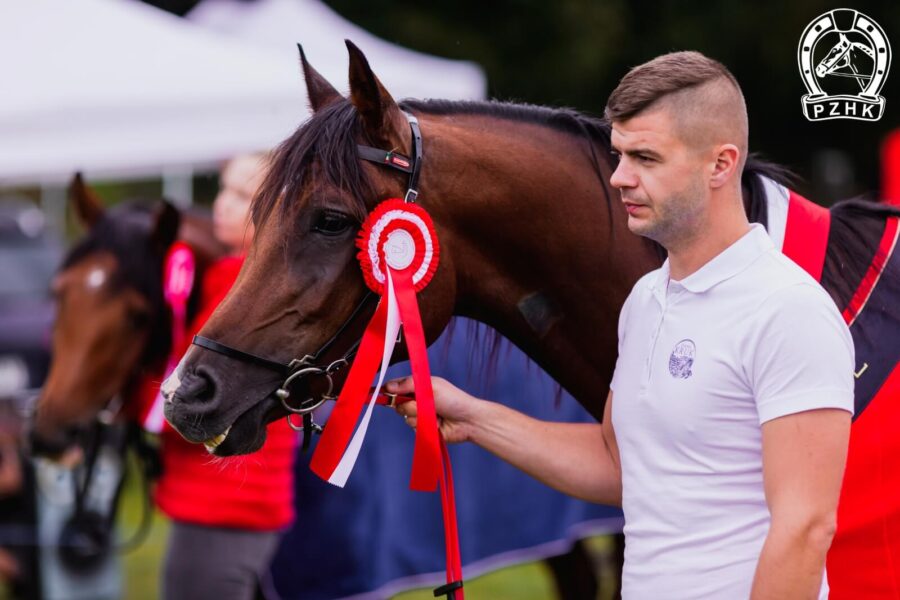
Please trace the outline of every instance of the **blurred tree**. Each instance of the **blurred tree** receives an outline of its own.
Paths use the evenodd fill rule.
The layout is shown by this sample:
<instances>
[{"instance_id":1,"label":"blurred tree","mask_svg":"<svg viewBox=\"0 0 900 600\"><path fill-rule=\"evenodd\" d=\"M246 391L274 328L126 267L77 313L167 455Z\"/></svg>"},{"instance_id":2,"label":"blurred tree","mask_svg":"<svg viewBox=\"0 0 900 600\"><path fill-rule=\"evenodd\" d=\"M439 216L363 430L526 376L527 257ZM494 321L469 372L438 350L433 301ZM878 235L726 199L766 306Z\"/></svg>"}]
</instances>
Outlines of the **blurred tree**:
<instances>
[{"instance_id":1,"label":"blurred tree","mask_svg":"<svg viewBox=\"0 0 900 600\"><path fill-rule=\"evenodd\" d=\"M804 28L815 17L835 7L826 0L707 1L691 0L556 0L451 0L372 2L353 0L326 0L327 4L355 23L392 42L444 57L472 60L482 65L487 72L491 97L574 108L600 115L609 93L629 67L673 50L696 49L722 61L735 73L747 97L751 126L751 148L792 167L811 182L802 190L821 202L832 202L837 189L842 195L878 190L878 150L884 135L900 125L900 68L893 69L881 94L888 99L884 117L877 123L843 120L809 123L802 114L800 99L805 92L797 67L797 45ZM879 22L900 54L900 3L896 0L870 0L849 5ZM197 0L147 0L183 15ZM841 175L852 179L849 184L823 185Z\"/></svg>"}]
</instances>

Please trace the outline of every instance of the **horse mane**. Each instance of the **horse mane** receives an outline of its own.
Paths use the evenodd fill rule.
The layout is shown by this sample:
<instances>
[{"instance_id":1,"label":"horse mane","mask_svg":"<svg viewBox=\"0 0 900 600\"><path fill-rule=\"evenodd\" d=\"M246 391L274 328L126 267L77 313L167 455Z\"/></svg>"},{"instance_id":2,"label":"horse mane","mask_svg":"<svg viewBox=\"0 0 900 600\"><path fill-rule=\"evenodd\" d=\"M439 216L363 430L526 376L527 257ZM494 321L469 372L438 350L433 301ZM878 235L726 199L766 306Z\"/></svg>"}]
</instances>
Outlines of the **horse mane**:
<instances>
[{"instance_id":1,"label":"horse mane","mask_svg":"<svg viewBox=\"0 0 900 600\"><path fill-rule=\"evenodd\" d=\"M366 204L373 192L358 155L357 145L361 139L368 144L357 110L347 99L341 99L317 111L275 150L270 161L268 173L253 203L252 211L254 223L259 226L269 218L281 198L297 198L311 176L321 177L330 184L349 191L355 202L353 215L362 223L367 213ZM479 101L423 100L407 99L399 103L400 108L409 112L436 115L477 115L541 125L570 134L583 140L611 212L610 199L613 195L608 182L602 175L600 157L596 151L596 141L607 151L610 147L610 125L605 121L568 108L553 108L530 104L502 102L497 100ZM289 217L293 203L284 201L281 205L281 217Z\"/></svg>"},{"instance_id":2,"label":"horse mane","mask_svg":"<svg viewBox=\"0 0 900 600\"><path fill-rule=\"evenodd\" d=\"M760 153L750 153L745 164L741 179L743 191L745 211L750 222L759 223L766 227L768 226L767 204L763 178L767 178L789 188L795 188L800 178L787 167L764 159Z\"/></svg>"},{"instance_id":3,"label":"horse mane","mask_svg":"<svg viewBox=\"0 0 900 600\"><path fill-rule=\"evenodd\" d=\"M821 284L827 289L841 309L847 306L859 283L863 278L873 260L885 228L887 218L900 217L900 208L863 197L859 197L839 202L830 208L832 222L829 235L828 248Z\"/></svg>"},{"instance_id":4,"label":"horse mane","mask_svg":"<svg viewBox=\"0 0 900 600\"><path fill-rule=\"evenodd\" d=\"M151 318L150 339L142 359L144 365L150 365L167 357L171 344L169 313L163 295L162 273L164 258L153 251L149 239L154 222L155 212L150 201L138 200L124 203L108 209L82 240L75 244L63 260L60 271L64 271L97 252L108 252L116 257L118 268L110 279L113 290L120 290L127 287L133 288L148 300L151 306Z\"/></svg>"},{"instance_id":5,"label":"horse mane","mask_svg":"<svg viewBox=\"0 0 900 600\"><path fill-rule=\"evenodd\" d=\"M289 137L279 145L270 158L266 176L251 206L252 220L258 228L272 215L281 198L297 198L312 175L319 176L332 185L349 191L355 202L355 217L362 223L367 213L366 201L371 199L372 187L363 169L357 150L359 139L365 139L361 120L354 106L346 99L341 99L318 110ZM282 217L289 217L295 202L281 202ZM312 164L318 159L314 169Z\"/></svg>"}]
</instances>

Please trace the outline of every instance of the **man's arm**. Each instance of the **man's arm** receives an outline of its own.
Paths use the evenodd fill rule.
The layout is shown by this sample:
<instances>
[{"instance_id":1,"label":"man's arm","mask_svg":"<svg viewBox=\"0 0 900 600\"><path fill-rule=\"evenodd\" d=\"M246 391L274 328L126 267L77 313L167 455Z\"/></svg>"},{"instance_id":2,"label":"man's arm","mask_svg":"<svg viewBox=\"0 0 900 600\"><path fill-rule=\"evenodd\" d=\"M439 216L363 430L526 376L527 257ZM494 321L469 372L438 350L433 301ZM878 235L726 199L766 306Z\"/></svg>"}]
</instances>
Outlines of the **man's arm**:
<instances>
[{"instance_id":1,"label":"man's arm","mask_svg":"<svg viewBox=\"0 0 900 600\"><path fill-rule=\"evenodd\" d=\"M612 391L608 395L602 424L590 423L560 423L541 421L497 403L478 399L439 378L433 378L436 411L441 419L441 433L448 443L471 441L549 486L569 495L593 502L621 505L621 476L618 451L611 421ZM385 386L388 392L404 395L414 393L412 377L391 381ZM416 402L407 402L397 408L411 426L416 427Z\"/></svg>"},{"instance_id":2,"label":"man's arm","mask_svg":"<svg viewBox=\"0 0 900 600\"><path fill-rule=\"evenodd\" d=\"M771 526L757 565L751 596L752 600L817 599L824 574L825 558L836 527L836 511L847 453L851 416L849 412L837 409L821 409L801 412L774 419L762 425L763 474L766 499L771 515Z\"/></svg>"}]
</instances>

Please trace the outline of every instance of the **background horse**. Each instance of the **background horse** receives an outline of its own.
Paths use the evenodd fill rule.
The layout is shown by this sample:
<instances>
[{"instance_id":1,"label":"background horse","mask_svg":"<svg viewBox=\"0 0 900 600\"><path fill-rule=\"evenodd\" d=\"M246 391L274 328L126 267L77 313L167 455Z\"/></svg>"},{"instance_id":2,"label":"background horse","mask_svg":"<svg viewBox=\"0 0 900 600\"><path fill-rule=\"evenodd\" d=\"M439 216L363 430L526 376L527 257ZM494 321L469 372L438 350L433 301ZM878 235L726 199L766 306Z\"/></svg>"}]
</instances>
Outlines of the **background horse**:
<instances>
[{"instance_id":1,"label":"background horse","mask_svg":"<svg viewBox=\"0 0 900 600\"><path fill-rule=\"evenodd\" d=\"M404 196L406 176L360 160L358 143L412 155L410 132L403 110L414 113L422 127L424 158L418 201L433 218L441 244L441 264L428 288L419 297L427 339L432 342L455 313L488 323L519 346L599 419L616 357L616 322L620 307L637 278L662 264L658 246L627 231L625 215L607 181L616 164L609 151L609 125L573 111L493 102L406 101L398 105L375 76L362 53L348 42L350 94L346 99L302 60L313 116L280 146L253 210L258 233L238 282L200 333L218 342L283 363L316 351L340 329L338 339L322 359L326 362L340 357L361 334L362 322L344 327L366 290L355 255L354 237L364 217L381 199ZM216 455L251 451L262 443L265 423L286 414L272 394L282 378L261 365L235 362L235 358L194 346L186 355L167 389L166 417L189 440L199 442L227 434ZM879 242L897 213L878 205L856 202L834 206L822 282L840 309L848 306L879 252ZM766 180L779 180L779 169L750 160L743 175L745 204L751 220L767 224ZM844 497L865 490L862 497L896 497L888 481L898 476L856 477L858 446L852 437ZM899 528L895 498L854 531L842 525L832 548L840 548L848 538L882 540L884 526ZM886 435L877 435L868 442L882 460L892 460ZM896 308L884 305L882 327L900 323ZM829 565L830 574L854 570L853 561ZM885 545L876 549L878 565L892 562ZM880 356L893 370L900 347ZM316 393L315 385L306 380L299 398ZM861 421L858 393L855 433Z\"/></svg>"},{"instance_id":2,"label":"background horse","mask_svg":"<svg viewBox=\"0 0 900 600\"><path fill-rule=\"evenodd\" d=\"M54 454L64 451L76 441L77 434L117 397L129 397L141 376L160 375L171 344L170 317L163 294L163 265L169 247L177 238L186 241L195 249L198 277L213 260L224 254L225 248L215 239L210 219L180 213L173 205L163 201L152 207L145 203L131 202L107 210L77 175L70 188L70 203L88 234L69 252L52 284L57 310L52 339L52 361L48 377L37 402L32 433L35 451Z\"/></svg>"}]
</instances>

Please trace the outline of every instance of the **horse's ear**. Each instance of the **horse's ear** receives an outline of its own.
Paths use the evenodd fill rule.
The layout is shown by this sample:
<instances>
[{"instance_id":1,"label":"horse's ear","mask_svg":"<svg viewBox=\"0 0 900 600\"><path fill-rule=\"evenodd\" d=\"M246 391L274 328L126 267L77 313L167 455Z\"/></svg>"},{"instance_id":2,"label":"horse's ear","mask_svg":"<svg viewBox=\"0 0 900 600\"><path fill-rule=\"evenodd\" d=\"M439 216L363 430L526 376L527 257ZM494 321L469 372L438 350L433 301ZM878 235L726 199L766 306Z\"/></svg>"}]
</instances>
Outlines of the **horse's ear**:
<instances>
[{"instance_id":1,"label":"horse's ear","mask_svg":"<svg viewBox=\"0 0 900 600\"><path fill-rule=\"evenodd\" d=\"M84 182L80 172L75 174L73 179L69 186L68 195L79 221L85 229L90 229L98 222L103 215L105 210L101 201L95 192L88 186Z\"/></svg>"},{"instance_id":2,"label":"horse's ear","mask_svg":"<svg viewBox=\"0 0 900 600\"><path fill-rule=\"evenodd\" d=\"M349 74L350 92L350 100L362 118L365 130L373 142L380 143L392 148L396 146L406 121L397 104L375 75L363 53L350 40L345 40L350 56Z\"/></svg>"},{"instance_id":3,"label":"horse's ear","mask_svg":"<svg viewBox=\"0 0 900 600\"><path fill-rule=\"evenodd\" d=\"M181 220L181 215L178 209L173 205L164 199L156 211L155 220L151 237L151 243L160 253L164 253L169 247L176 240Z\"/></svg>"},{"instance_id":4,"label":"horse's ear","mask_svg":"<svg viewBox=\"0 0 900 600\"><path fill-rule=\"evenodd\" d=\"M315 113L322 108L342 99L341 94L319 73L311 66L307 60L302 47L299 43L297 45L299 52L311 110Z\"/></svg>"}]
</instances>

